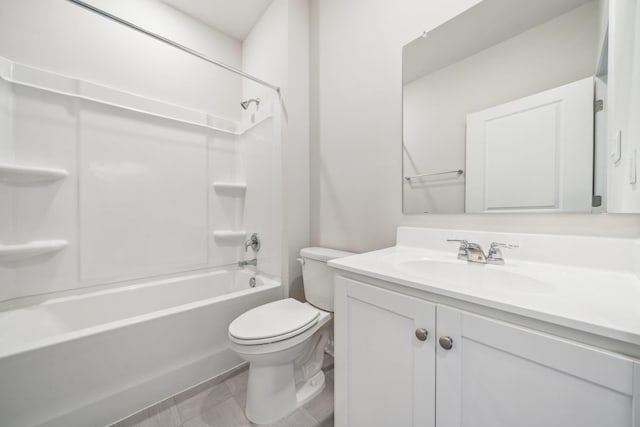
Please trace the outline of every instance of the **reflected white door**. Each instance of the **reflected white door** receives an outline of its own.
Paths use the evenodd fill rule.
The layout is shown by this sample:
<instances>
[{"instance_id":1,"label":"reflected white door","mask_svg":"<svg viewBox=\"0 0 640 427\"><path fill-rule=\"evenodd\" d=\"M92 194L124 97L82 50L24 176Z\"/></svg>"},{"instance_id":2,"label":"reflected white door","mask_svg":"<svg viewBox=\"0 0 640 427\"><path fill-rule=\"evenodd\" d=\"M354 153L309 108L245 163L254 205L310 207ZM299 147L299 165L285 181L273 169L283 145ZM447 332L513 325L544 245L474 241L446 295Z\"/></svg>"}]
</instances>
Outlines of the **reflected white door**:
<instances>
[{"instance_id":1,"label":"reflected white door","mask_svg":"<svg viewBox=\"0 0 640 427\"><path fill-rule=\"evenodd\" d=\"M585 79L472 114L467 116L466 205L466 212L539 211L590 212L593 187L593 118L594 81L592 77Z\"/></svg>"}]
</instances>

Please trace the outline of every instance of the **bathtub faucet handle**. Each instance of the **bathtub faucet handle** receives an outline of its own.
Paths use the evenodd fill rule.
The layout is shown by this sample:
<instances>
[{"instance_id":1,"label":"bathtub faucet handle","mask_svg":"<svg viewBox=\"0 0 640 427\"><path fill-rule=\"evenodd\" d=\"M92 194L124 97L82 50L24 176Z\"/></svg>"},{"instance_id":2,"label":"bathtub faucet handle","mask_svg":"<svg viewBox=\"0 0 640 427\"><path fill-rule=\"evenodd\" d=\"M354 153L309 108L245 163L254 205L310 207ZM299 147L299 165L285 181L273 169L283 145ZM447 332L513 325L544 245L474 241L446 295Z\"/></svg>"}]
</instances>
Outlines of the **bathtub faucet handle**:
<instances>
[{"instance_id":1,"label":"bathtub faucet handle","mask_svg":"<svg viewBox=\"0 0 640 427\"><path fill-rule=\"evenodd\" d=\"M261 246L260 239L257 233L253 233L250 238L250 239L245 242L245 252L247 252L250 246L252 248L254 252L258 252L259 251Z\"/></svg>"}]
</instances>

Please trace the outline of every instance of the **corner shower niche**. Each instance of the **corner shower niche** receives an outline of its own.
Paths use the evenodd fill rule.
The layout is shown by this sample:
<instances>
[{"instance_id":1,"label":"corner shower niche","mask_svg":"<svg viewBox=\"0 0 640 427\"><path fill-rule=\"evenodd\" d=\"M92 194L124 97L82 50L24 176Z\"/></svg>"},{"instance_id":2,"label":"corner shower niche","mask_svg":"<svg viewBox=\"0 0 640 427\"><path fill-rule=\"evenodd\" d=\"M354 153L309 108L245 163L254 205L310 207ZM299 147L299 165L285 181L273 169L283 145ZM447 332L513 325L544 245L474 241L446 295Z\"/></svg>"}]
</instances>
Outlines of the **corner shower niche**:
<instances>
[{"instance_id":1,"label":"corner shower niche","mask_svg":"<svg viewBox=\"0 0 640 427\"><path fill-rule=\"evenodd\" d=\"M226 208L232 211L243 211L244 203L244 197L246 193L246 183L223 181L213 181L212 186L220 200L221 206L227 205ZM244 241L247 235L247 231L238 229L219 229L212 232L217 243L224 246L236 246ZM231 224L232 227L239 228L241 224Z\"/></svg>"},{"instance_id":2,"label":"corner shower niche","mask_svg":"<svg viewBox=\"0 0 640 427\"><path fill-rule=\"evenodd\" d=\"M68 174L67 170L52 168L48 168L11 164L0 164L0 183L10 186L1 192L5 199L15 199L19 194L19 186L44 185L66 178ZM65 240L42 240L38 241L34 241L0 244L0 263L5 262L12 262L34 257L41 255L57 252L65 248L69 243ZM0 202L8 206L11 202L7 200Z\"/></svg>"},{"instance_id":3,"label":"corner shower niche","mask_svg":"<svg viewBox=\"0 0 640 427\"><path fill-rule=\"evenodd\" d=\"M261 271L279 277L279 253L269 253L270 248L280 251L280 204L269 199L280 194L280 139L279 108L264 104L251 121L221 117L14 63L0 57L0 302L10 299L99 285L121 284L153 277L234 265L245 256L241 246L248 231L269 235Z\"/></svg>"}]
</instances>

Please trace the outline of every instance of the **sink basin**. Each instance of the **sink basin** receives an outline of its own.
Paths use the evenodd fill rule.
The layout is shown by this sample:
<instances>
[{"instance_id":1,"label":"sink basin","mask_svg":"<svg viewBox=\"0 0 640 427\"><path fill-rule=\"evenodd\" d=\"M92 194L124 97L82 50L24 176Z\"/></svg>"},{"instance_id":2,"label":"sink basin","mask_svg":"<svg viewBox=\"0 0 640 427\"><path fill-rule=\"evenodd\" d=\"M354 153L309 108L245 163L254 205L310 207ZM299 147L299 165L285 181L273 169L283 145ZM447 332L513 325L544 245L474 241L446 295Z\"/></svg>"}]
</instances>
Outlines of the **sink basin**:
<instances>
[{"instance_id":1,"label":"sink basin","mask_svg":"<svg viewBox=\"0 0 640 427\"><path fill-rule=\"evenodd\" d=\"M395 266L398 270L406 274L420 277L425 280L456 286L473 287L488 291L493 291L519 293L547 293L555 289L552 284L535 279L526 275L511 271L505 266L471 263L459 260L451 261L443 261L426 258L420 258L398 262Z\"/></svg>"},{"instance_id":2,"label":"sink basin","mask_svg":"<svg viewBox=\"0 0 640 427\"><path fill-rule=\"evenodd\" d=\"M464 309L464 304L500 311L500 316L507 313L569 328L640 346L640 274L638 270L638 259L640 255L640 240L574 236L537 235L424 228L399 227L396 246L367 253L329 261L329 265L337 270L337 275L365 283L369 280L393 285L393 291L402 292L402 288L409 289L412 296ZM462 238L488 246L488 242L506 242L520 245L518 252L505 252L505 265L475 264L458 259L455 245L448 245L445 240Z\"/></svg>"}]
</instances>

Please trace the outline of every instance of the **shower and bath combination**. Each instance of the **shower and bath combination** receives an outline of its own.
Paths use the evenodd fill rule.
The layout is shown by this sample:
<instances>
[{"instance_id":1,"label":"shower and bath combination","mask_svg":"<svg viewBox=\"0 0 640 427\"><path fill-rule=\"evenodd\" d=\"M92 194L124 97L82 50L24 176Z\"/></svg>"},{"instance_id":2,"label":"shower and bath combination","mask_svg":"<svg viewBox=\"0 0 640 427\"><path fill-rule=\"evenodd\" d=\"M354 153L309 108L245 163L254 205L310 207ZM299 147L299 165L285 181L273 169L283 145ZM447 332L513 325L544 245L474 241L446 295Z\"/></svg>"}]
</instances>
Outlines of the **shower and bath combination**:
<instances>
[{"instance_id":1,"label":"shower and bath combination","mask_svg":"<svg viewBox=\"0 0 640 427\"><path fill-rule=\"evenodd\" d=\"M258 94L242 95L242 84L245 79L261 86L260 98L278 98L278 87L79 0L68 1L97 16L86 15L62 2L52 2L51 16L39 16L53 45L63 51L76 49L58 29L77 24L76 41L85 37L101 41L95 51L87 51L78 71L72 62L58 70L54 64L42 69L1 57L14 48L0 50L0 135L0 159L5 165L0 198L2 207L19 213L22 203L12 204L12 195L46 209L2 225L1 238L23 229L32 240L1 245L0 298L0 426L54 425L72 426L109 425L158 402L238 367L244 361L232 351L228 337L228 323L249 309L284 298L284 289L281 279L281 207L263 194L280 194L281 154L280 110L278 104L259 112L256 118L243 117L236 108L246 99L247 117L259 106ZM94 74L101 85L83 79L82 67L101 63L101 49L113 49L124 57L138 55L140 45L153 52L154 68L137 61L123 65L121 74L103 68ZM141 94L135 89L148 78L144 72L171 73L174 67L190 72L166 87L158 87ZM251 240L248 255L244 255L245 226L256 224L276 241L260 250L259 269ZM191 25L190 17L156 2L148 2L151 13L141 8L128 14L135 20L159 11ZM21 50L41 49L29 43L30 33L16 24L13 45ZM6 1L1 7L27 21L30 13L16 1ZM226 70L226 74L203 73L192 59ZM111 180L103 181L105 170L92 171L92 162L108 162ZM212 102L203 110L198 94L205 88L211 88ZM181 106L171 102L174 86L184 88ZM117 213L92 208L95 199L113 206ZM124 257L102 257L114 246L127 252ZM21 256L29 250L29 261L6 262L7 255ZM137 204L158 208L149 219ZM145 173L130 173L122 167L136 163ZM153 26L169 33L172 29L157 22ZM76 378L70 388L68 378Z\"/></svg>"}]
</instances>

